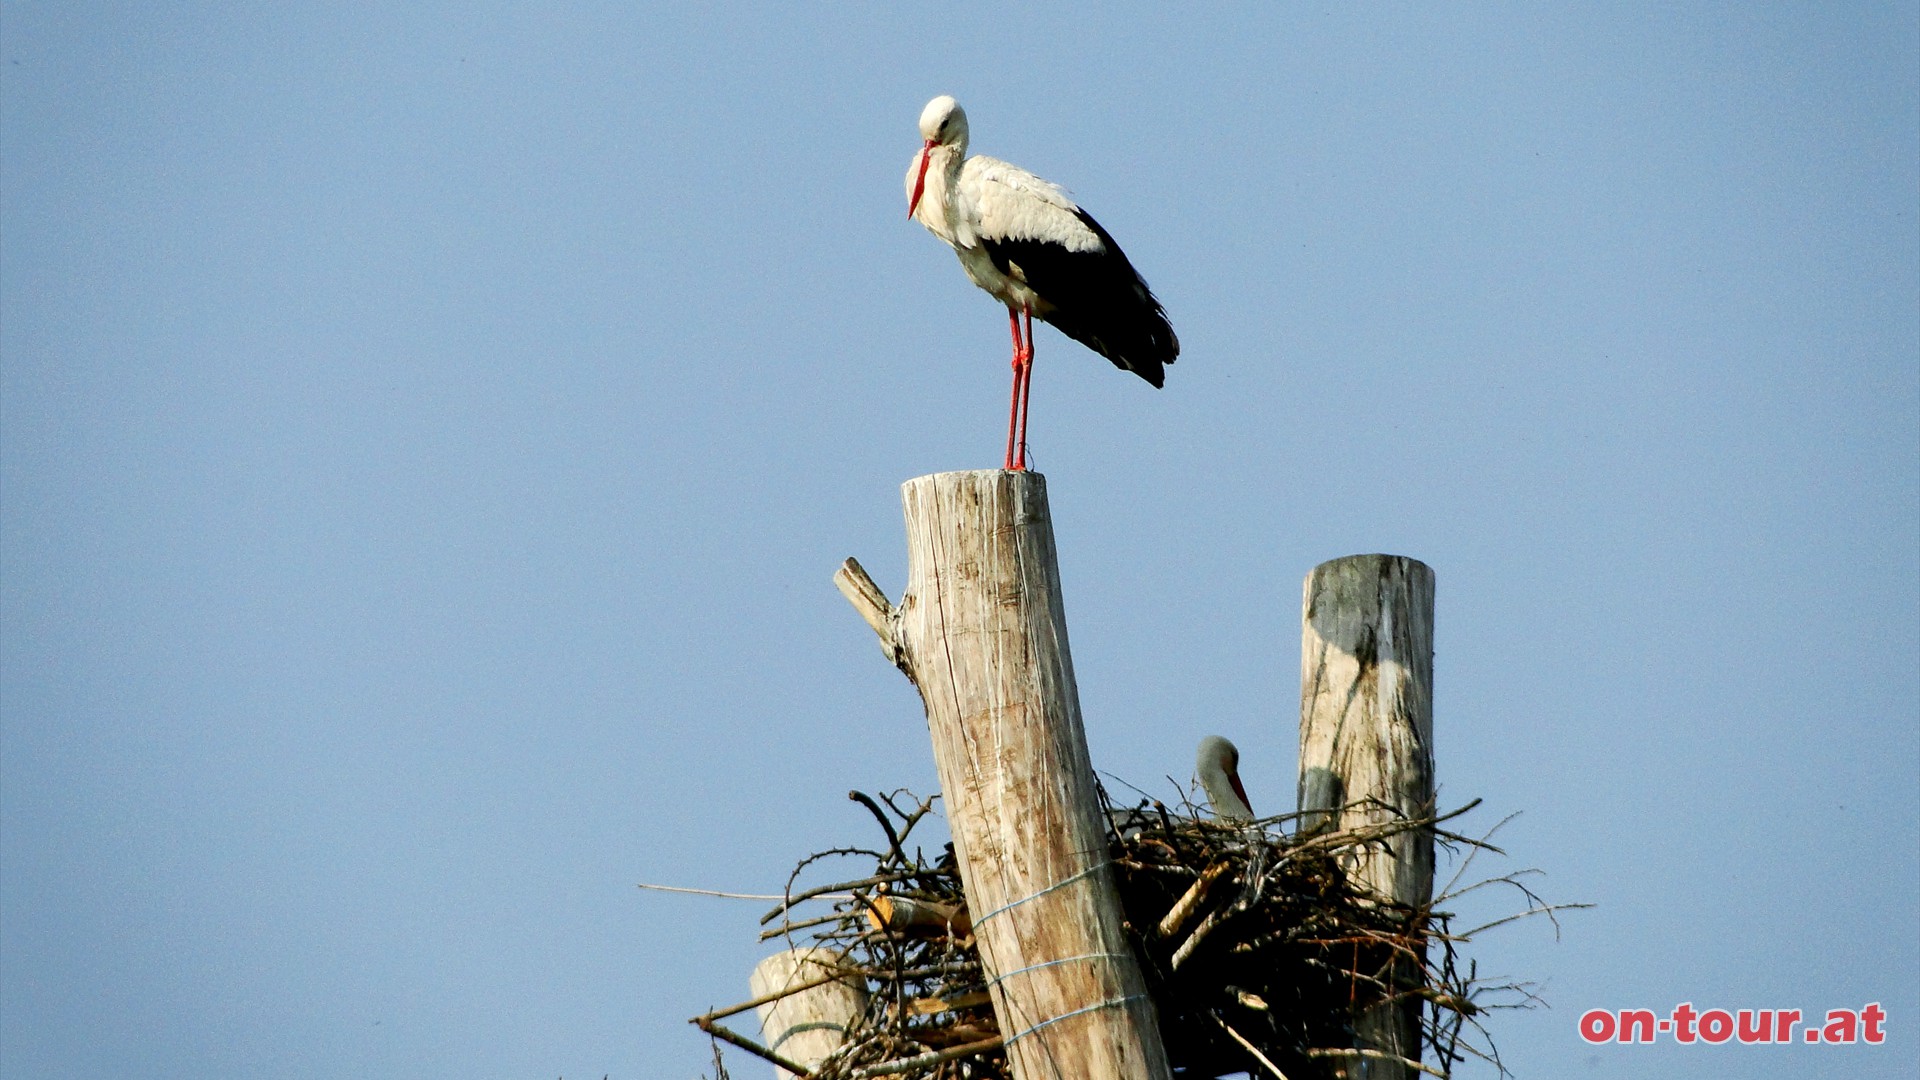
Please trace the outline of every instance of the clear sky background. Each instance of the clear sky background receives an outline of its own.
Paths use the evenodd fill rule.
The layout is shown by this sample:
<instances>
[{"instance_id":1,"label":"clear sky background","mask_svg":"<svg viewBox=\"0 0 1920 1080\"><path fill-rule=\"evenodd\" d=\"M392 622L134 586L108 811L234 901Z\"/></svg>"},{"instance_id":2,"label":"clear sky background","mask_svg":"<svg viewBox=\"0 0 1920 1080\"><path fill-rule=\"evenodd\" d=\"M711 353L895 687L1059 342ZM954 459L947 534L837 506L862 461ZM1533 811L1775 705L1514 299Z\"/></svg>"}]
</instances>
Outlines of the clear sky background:
<instances>
[{"instance_id":1,"label":"clear sky background","mask_svg":"<svg viewBox=\"0 0 1920 1080\"><path fill-rule=\"evenodd\" d=\"M902 184L926 99L950 91L970 110L975 148L1067 185L1119 240L1165 302L1185 348L1161 392L1042 328L1033 391L1033 463L1048 476L1082 701L1096 767L1164 794L1209 731L1236 739L1256 809L1293 803L1301 579L1320 560L1375 550L1422 558L1438 574L1436 744L1444 800L1485 799L1480 826L1520 811L1499 838L1549 898L1598 908L1496 932L1476 950L1483 971L1536 981L1551 1008L1493 1018L1507 1063L1522 1077L1910 1077L1920 1017L1920 13L1909 3L1097 7L714 5L251 5L4 2L0 23L0 1066L8 1076L690 1078L712 1067L688 1016L744 998L763 904L641 892L638 881L771 893L805 853L875 837L848 789L936 788L920 703L829 580L852 554L896 597L906 574L897 485L918 474L999 464L1008 373L1005 316L906 213ZM1877 1000L1891 1017L1881 1048L1587 1047L1574 1022L1589 1007L1854 1008Z\"/></svg>"}]
</instances>

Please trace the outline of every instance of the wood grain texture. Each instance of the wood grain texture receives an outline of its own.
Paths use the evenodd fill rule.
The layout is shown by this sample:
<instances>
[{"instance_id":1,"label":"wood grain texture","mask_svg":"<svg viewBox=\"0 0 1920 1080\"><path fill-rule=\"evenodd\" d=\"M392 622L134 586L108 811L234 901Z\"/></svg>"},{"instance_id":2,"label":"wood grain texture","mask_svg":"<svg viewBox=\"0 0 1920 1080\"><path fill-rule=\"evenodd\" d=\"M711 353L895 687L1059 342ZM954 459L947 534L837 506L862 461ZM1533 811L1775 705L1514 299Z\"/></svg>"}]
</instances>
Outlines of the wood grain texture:
<instances>
[{"instance_id":1,"label":"wood grain texture","mask_svg":"<svg viewBox=\"0 0 1920 1080\"><path fill-rule=\"evenodd\" d=\"M865 1011L868 994L856 979L835 979L759 1005L756 1009L767 1049L795 1063L812 1069L843 1044L847 1027ZM830 948L802 947L776 953L757 964L750 977L750 994L757 998L811 982L831 973L841 956ZM797 1074L776 1066L773 1073L781 1080L789 1080Z\"/></svg>"},{"instance_id":2,"label":"wood grain texture","mask_svg":"<svg viewBox=\"0 0 1920 1080\"><path fill-rule=\"evenodd\" d=\"M945 804L981 955L988 968L995 1010L1015 1075L1023 1080L1094 1077L1104 1080L1166 1080L1171 1077L1151 1001L1123 930L1075 687L1044 478L1037 473L994 470L935 474L902 486L909 547L909 583L899 605L889 612L896 655L923 697Z\"/></svg>"},{"instance_id":3,"label":"wood grain texture","mask_svg":"<svg viewBox=\"0 0 1920 1080\"><path fill-rule=\"evenodd\" d=\"M1355 555L1323 563L1309 574L1304 584L1299 789L1299 810L1323 814L1303 819L1303 828L1352 827L1431 813L1434 799L1432 724L1434 577L1430 568L1417 560L1387 555ZM1430 900L1433 874L1433 835L1424 829L1391 837L1384 845L1358 849L1346 869L1370 890L1417 908ZM1355 1019L1360 1050L1381 1050L1413 1060L1419 1059L1418 1000L1405 1007L1385 1007ZM1334 1065L1335 1075L1396 1080L1414 1075L1406 1065L1391 1061L1356 1057ZM1377 806L1352 807L1361 800L1377 800Z\"/></svg>"}]
</instances>

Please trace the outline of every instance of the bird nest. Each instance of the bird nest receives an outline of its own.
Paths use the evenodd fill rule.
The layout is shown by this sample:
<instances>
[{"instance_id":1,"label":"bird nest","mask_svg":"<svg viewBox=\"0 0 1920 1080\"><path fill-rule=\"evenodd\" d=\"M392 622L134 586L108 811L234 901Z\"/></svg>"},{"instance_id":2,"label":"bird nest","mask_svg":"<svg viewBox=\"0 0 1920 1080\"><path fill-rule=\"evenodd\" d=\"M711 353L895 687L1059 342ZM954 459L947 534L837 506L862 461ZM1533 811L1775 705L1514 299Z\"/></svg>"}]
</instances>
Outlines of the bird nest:
<instances>
[{"instance_id":1,"label":"bird nest","mask_svg":"<svg viewBox=\"0 0 1920 1080\"><path fill-rule=\"evenodd\" d=\"M1469 1056L1500 1064L1482 1021L1489 1009L1526 1006L1535 1001L1525 984L1483 982L1459 953L1474 931L1458 931L1440 904L1490 884L1511 885L1524 899L1524 910L1477 929L1574 905L1547 905L1514 874L1485 879L1414 908L1366 892L1347 871L1359 856L1402 834L1426 829L1440 844L1465 852L1461 870L1491 844L1440 827L1472 809L1343 829L1299 830L1300 814L1236 824L1215 821L1183 798L1173 807L1146 798L1130 809L1108 810L1112 864L1131 942L1151 992L1171 1065L1184 1078L1247 1074L1295 1078L1346 1076L1361 1057L1392 1058L1385 1050L1357 1049L1356 1018L1396 1009L1417 1017L1423 1052L1406 1066L1442 1078ZM886 848L833 848L800 861L783 901L765 916L763 939L816 948L815 973L741 1004L692 1019L709 1034L814 1080L858 1080L882 1076L918 1080L999 1080L1010 1076L950 843L933 859L906 845L935 802L902 792L876 797L854 792L885 833ZM844 1024L844 1040L812 1070L723 1026L720 1020L835 981L864 991L864 1008ZM838 859L872 860L870 874L797 892L791 884L816 863ZM716 1080L727 1076L716 1041Z\"/></svg>"}]
</instances>

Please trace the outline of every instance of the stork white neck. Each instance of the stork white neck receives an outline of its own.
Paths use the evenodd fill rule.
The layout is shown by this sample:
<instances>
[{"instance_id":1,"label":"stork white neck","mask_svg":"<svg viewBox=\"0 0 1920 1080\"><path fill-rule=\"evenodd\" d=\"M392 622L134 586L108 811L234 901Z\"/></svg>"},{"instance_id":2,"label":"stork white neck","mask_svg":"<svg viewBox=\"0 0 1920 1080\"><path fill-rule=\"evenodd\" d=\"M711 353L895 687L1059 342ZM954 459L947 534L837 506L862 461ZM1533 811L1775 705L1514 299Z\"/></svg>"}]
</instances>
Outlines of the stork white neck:
<instances>
[{"instance_id":1,"label":"stork white neck","mask_svg":"<svg viewBox=\"0 0 1920 1080\"><path fill-rule=\"evenodd\" d=\"M959 173L965 159L969 142L969 126L965 112L953 97L944 94L929 101L918 122L924 143L909 170L906 180L909 203L909 217L918 221L951 245L970 242L971 238L961 239L952 202Z\"/></svg>"},{"instance_id":2,"label":"stork white neck","mask_svg":"<svg viewBox=\"0 0 1920 1080\"><path fill-rule=\"evenodd\" d=\"M1214 815L1221 820L1250 821L1255 817L1237 772L1238 752L1233 743L1221 736L1207 736L1200 741L1195 768Z\"/></svg>"}]
</instances>

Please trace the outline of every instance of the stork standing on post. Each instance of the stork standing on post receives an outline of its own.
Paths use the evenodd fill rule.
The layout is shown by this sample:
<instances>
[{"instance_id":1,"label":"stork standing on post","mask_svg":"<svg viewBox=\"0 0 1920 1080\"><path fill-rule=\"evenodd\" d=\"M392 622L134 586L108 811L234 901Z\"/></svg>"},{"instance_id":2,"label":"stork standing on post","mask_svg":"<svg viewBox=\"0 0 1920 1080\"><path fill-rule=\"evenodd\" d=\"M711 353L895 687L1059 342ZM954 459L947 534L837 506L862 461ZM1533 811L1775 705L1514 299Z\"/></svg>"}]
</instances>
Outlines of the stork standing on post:
<instances>
[{"instance_id":1,"label":"stork standing on post","mask_svg":"<svg viewBox=\"0 0 1920 1080\"><path fill-rule=\"evenodd\" d=\"M1013 345L1013 377L1006 469L1025 469L1027 402L1033 354L1032 320L1037 317L1159 389L1164 383L1164 365L1175 362L1180 346L1164 310L1112 237L1059 187L1007 162L984 156L967 157L969 130L966 114L952 96L940 95L927 104L918 122L924 142L906 176L910 216L952 247L971 280L1008 307Z\"/></svg>"}]
</instances>

